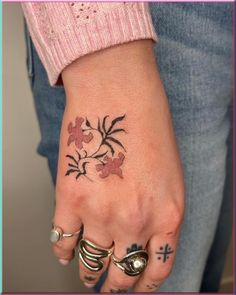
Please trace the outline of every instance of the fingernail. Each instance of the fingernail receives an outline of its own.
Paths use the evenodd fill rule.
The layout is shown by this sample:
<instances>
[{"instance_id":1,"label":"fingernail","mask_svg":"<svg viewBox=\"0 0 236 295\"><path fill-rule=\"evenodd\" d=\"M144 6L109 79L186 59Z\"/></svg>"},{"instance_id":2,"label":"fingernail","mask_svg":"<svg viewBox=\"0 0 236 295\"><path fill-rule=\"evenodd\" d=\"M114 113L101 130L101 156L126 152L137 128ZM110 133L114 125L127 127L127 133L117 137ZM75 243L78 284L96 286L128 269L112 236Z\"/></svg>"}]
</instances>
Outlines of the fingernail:
<instances>
[{"instance_id":1,"label":"fingernail","mask_svg":"<svg viewBox=\"0 0 236 295\"><path fill-rule=\"evenodd\" d=\"M63 259L59 259L59 262L63 265L68 265L69 264L69 260Z\"/></svg>"},{"instance_id":2,"label":"fingernail","mask_svg":"<svg viewBox=\"0 0 236 295\"><path fill-rule=\"evenodd\" d=\"M95 286L95 284L84 282L84 285L89 288L91 288Z\"/></svg>"}]
</instances>

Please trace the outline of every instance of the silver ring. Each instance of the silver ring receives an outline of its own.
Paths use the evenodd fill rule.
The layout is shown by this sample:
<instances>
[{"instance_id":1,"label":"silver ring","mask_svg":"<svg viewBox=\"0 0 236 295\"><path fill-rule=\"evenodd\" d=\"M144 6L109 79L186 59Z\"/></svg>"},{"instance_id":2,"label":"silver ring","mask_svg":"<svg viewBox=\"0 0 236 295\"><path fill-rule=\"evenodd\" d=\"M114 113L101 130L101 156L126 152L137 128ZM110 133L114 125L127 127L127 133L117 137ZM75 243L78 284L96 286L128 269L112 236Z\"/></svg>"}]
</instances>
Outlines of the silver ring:
<instances>
[{"instance_id":1,"label":"silver ring","mask_svg":"<svg viewBox=\"0 0 236 295\"><path fill-rule=\"evenodd\" d=\"M81 230L78 231L73 233L64 233L62 229L60 227L54 226L53 227L50 234L50 241L53 243L55 243L63 239L63 238L67 238L77 236L80 234Z\"/></svg>"},{"instance_id":2,"label":"silver ring","mask_svg":"<svg viewBox=\"0 0 236 295\"><path fill-rule=\"evenodd\" d=\"M136 250L138 251L134 251L128 254L121 259L119 259L113 255L111 257L112 262L120 269L126 274L130 276L136 276L142 273L145 269L147 265L148 261L148 254L146 250Z\"/></svg>"},{"instance_id":3,"label":"silver ring","mask_svg":"<svg viewBox=\"0 0 236 295\"><path fill-rule=\"evenodd\" d=\"M110 257L112 254L114 250L114 244L108 249L99 247L90 241L86 239L80 239L78 247L78 251L79 257L84 266L91 271L97 272L101 270L102 269L104 265L103 258Z\"/></svg>"}]
</instances>

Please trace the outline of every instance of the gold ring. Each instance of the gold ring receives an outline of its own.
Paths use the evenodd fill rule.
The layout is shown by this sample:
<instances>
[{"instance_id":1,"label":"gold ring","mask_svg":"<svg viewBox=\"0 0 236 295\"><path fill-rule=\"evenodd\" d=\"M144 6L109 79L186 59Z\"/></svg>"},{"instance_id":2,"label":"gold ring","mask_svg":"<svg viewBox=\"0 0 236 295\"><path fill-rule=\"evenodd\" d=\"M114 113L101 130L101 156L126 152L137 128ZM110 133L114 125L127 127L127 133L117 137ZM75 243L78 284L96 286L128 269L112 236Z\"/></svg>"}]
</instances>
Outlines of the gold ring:
<instances>
[{"instance_id":1,"label":"gold ring","mask_svg":"<svg viewBox=\"0 0 236 295\"><path fill-rule=\"evenodd\" d=\"M56 228L54 225L53 227L50 234L50 241L53 243L55 243L64 238L72 237L74 236L78 236L80 234L81 230L78 231L73 233L64 233L64 232L61 228L56 226Z\"/></svg>"},{"instance_id":2,"label":"gold ring","mask_svg":"<svg viewBox=\"0 0 236 295\"><path fill-rule=\"evenodd\" d=\"M103 258L111 256L114 250L114 244L108 249L99 247L90 241L86 239L81 239L79 242L78 249L79 257L84 266L91 271L97 272L101 270L102 269L104 265Z\"/></svg>"},{"instance_id":3,"label":"gold ring","mask_svg":"<svg viewBox=\"0 0 236 295\"><path fill-rule=\"evenodd\" d=\"M120 269L126 274L130 276L135 276L141 274L145 269L147 265L148 261L148 254L146 250L139 250L131 252L125 256L121 259L119 259L113 255L111 257L112 262Z\"/></svg>"}]
</instances>

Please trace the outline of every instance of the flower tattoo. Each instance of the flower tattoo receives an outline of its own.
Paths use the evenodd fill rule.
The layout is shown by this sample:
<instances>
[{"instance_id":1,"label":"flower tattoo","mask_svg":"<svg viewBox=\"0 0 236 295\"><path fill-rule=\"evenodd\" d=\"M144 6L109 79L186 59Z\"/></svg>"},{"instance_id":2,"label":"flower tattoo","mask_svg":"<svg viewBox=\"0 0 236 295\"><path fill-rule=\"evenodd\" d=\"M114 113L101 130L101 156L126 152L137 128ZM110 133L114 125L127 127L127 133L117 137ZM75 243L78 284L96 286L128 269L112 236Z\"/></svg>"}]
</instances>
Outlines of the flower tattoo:
<instances>
[{"instance_id":1,"label":"flower tattoo","mask_svg":"<svg viewBox=\"0 0 236 295\"><path fill-rule=\"evenodd\" d=\"M103 178L107 177L110 174L115 174L119 176L121 178L123 178L122 173L122 171L120 167L123 163L123 161L125 157L123 153L121 151L118 155L118 158L115 158L113 159L107 156L104 157L104 160L108 163L102 164L98 164L96 165L96 169L97 171L101 171L100 177Z\"/></svg>"},{"instance_id":2,"label":"flower tattoo","mask_svg":"<svg viewBox=\"0 0 236 295\"><path fill-rule=\"evenodd\" d=\"M83 128L82 130L81 125L85 119L76 117L75 122L75 126L73 126L72 122L70 122L68 127L68 131L70 135L68 139L68 146L73 142L75 142L75 144L78 149L82 149L83 147L83 142L88 143L93 139L93 136L91 132L88 134L87 135L83 133Z\"/></svg>"},{"instance_id":3,"label":"flower tattoo","mask_svg":"<svg viewBox=\"0 0 236 295\"><path fill-rule=\"evenodd\" d=\"M100 178L105 178L112 174L117 176L123 179L123 175L121 167L123 164L126 150L122 143L116 138L116 134L125 133L125 129L116 126L125 119L125 115L114 118L111 122L108 115L102 119L102 123L99 117L95 128L87 118L76 117L74 125L71 121L68 126L68 131L69 135L67 145L75 144L75 155L67 154L66 156L69 160L68 165L68 169L65 175L68 176L73 173L75 175L76 181L79 177L83 176L92 181L92 179L88 177L88 167L94 162L95 169ZM89 148L83 145L92 142L96 149L92 152L88 152ZM98 134L100 139L97 143L97 136Z\"/></svg>"}]
</instances>

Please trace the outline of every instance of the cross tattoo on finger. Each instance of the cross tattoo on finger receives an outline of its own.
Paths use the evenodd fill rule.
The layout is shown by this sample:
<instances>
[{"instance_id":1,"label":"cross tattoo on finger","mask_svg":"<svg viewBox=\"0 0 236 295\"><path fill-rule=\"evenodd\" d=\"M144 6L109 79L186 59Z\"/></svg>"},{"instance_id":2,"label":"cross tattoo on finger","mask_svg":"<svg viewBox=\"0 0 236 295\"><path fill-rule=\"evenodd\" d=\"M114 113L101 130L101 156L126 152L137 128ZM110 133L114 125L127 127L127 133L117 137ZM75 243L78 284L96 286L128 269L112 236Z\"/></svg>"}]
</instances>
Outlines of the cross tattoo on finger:
<instances>
[{"instance_id":1,"label":"cross tattoo on finger","mask_svg":"<svg viewBox=\"0 0 236 295\"><path fill-rule=\"evenodd\" d=\"M162 246L160 247L158 252L155 253L158 254L157 257L158 260L162 260L163 264L164 263L169 259L171 253L172 254L174 252L171 247L167 244L164 246Z\"/></svg>"}]
</instances>

